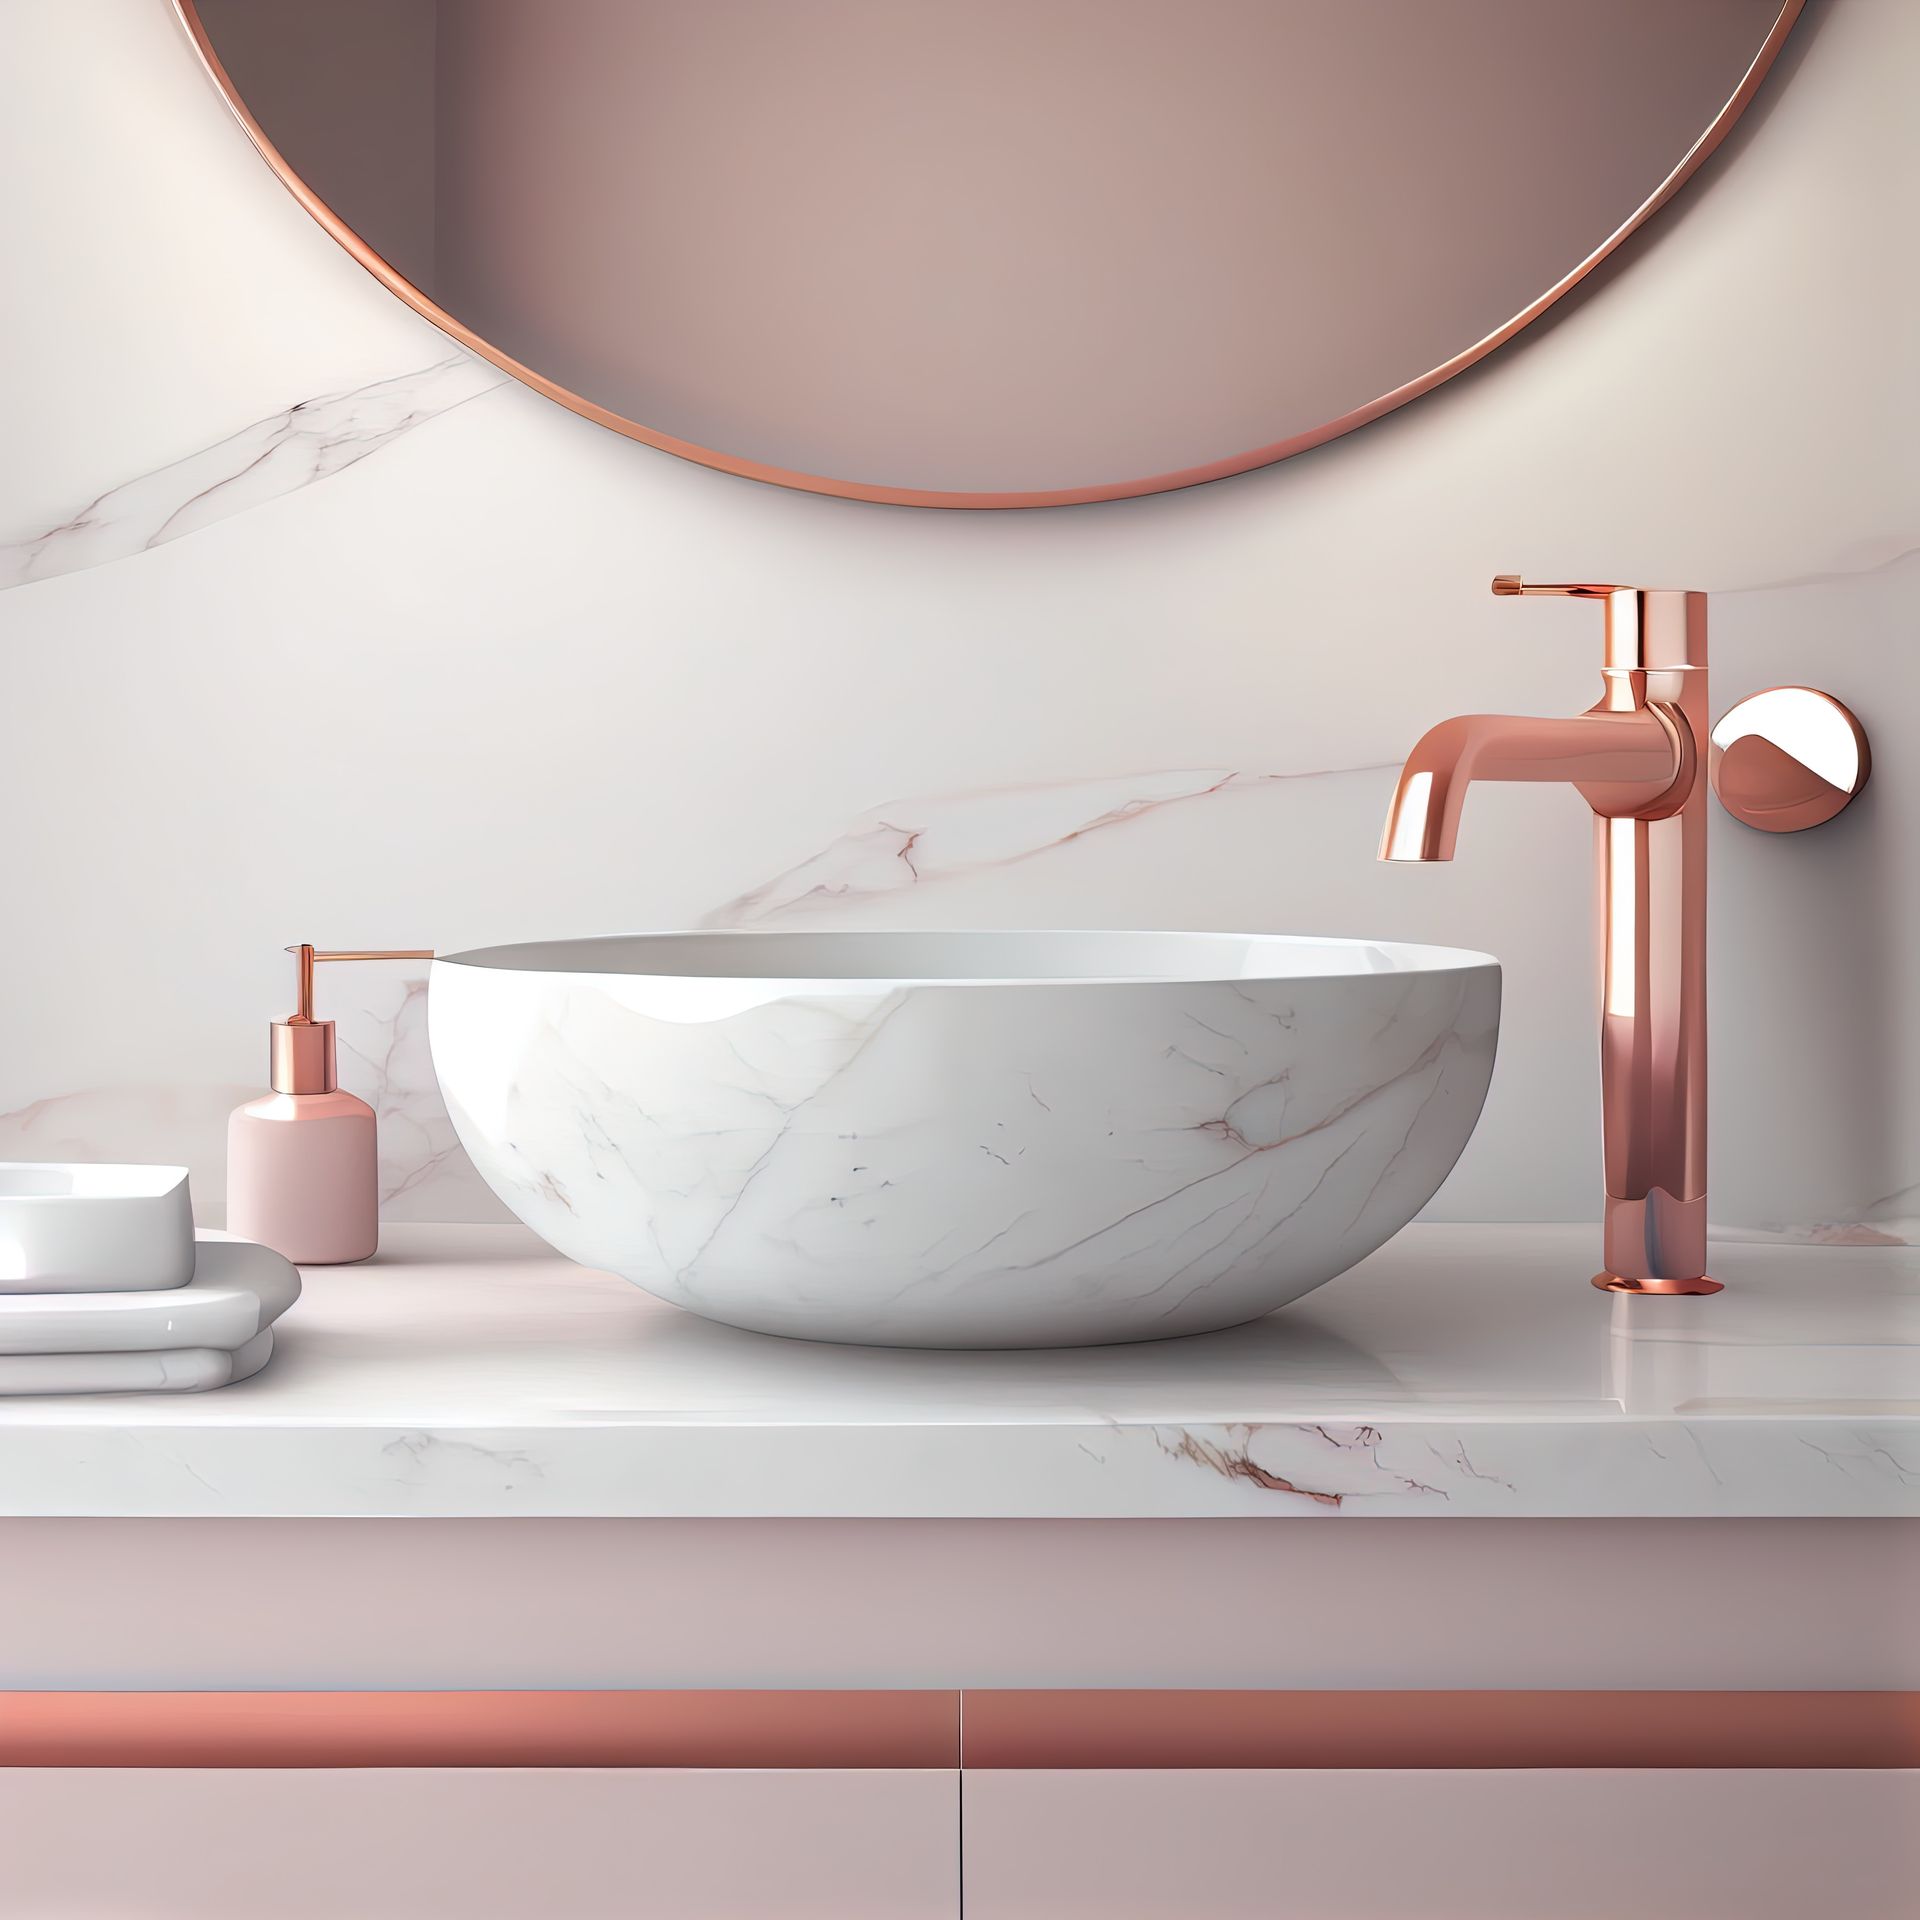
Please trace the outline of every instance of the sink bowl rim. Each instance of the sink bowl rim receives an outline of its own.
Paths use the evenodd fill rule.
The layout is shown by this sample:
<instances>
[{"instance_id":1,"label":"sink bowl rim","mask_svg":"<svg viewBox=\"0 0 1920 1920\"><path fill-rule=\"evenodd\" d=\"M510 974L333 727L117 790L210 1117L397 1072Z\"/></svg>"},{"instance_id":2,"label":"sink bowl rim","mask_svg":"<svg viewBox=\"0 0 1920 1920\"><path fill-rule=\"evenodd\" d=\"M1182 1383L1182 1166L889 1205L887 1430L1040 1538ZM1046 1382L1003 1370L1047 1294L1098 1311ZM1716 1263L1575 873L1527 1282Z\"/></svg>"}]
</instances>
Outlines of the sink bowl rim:
<instances>
[{"instance_id":1,"label":"sink bowl rim","mask_svg":"<svg viewBox=\"0 0 1920 1920\"><path fill-rule=\"evenodd\" d=\"M859 991L888 986L955 988L1180 988L1326 981L1501 969L1498 959L1487 952L1432 943L1357 937L1210 930L1036 927L1000 929L688 929L497 944L436 956L432 968L587 979L709 982L720 979L787 984L814 992ZM970 972L855 962L863 948L881 960L950 942L978 949L986 959L995 941L1038 949L1046 945L1152 943L1170 951L1192 943L1195 965L1135 971L1034 972L1010 967ZM673 950L685 946L731 954L737 962L722 969L692 965ZM1310 963L1311 954L1352 958L1364 952L1387 962L1384 967ZM1244 965L1229 969L1224 957L1237 947ZM1257 969L1244 964L1258 956L1271 964ZM1203 958L1211 949L1223 956L1208 966ZM837 949L847 958L822 966ZM764 964L738 964L753 956L764 956ZM660 964L637 964L657 952Z\"/></svg>"}]
</instances>

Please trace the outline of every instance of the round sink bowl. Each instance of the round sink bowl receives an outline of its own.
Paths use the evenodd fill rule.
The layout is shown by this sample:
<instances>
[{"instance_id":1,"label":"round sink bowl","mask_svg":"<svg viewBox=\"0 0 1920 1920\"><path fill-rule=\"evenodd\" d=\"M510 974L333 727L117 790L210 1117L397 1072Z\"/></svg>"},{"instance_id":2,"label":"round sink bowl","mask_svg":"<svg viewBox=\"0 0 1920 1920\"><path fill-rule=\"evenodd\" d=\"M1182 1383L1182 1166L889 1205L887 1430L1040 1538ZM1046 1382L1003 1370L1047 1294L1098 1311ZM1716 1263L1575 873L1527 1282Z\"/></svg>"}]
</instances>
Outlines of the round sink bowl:
<instances>
[{"instance_id":1,"label":"round sink bowl","mask_svg":"<svg viewBox=\"0 0 1920 1920\"><path fill-rule=\"evenodd\" d=\"M1262 935L1186 933L838 931L663 934L493 947L435 961L428 1017L435 1066L459 1137L496 1195L559 1252L706 1317L764 1333L893 1346L1010 1347L1094 1344L1201 1333L1262 1316L1329 1280L1379 1246L1418 1212L1454 1165L1480 1114L1495 1055L1501 970L1490 956L1440 947Z\"/></svg>"}]
</instances>

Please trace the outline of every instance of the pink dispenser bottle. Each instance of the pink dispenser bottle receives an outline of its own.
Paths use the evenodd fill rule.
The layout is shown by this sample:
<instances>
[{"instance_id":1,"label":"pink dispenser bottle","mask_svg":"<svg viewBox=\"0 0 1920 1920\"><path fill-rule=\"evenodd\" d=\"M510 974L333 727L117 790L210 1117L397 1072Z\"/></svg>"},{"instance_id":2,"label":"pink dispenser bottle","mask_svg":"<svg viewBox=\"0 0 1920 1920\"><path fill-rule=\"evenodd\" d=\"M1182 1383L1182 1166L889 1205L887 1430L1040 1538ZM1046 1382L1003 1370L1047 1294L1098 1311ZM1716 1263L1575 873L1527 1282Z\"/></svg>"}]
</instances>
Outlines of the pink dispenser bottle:
<instances>
[{"instance_id":1,"label":"pink dispenser bottle","mask_svg":"<svg viewBox=\"0 0 1920 1920\"><path fill-rule=\"evenodd\" d=\"M339 1264L367 1259L378 1245L377 1135L375 1113L365 1102L338 1088L335 1025L314 1018L313 969L318 962L433 958L430 950L322 951L303 945L288 949L299 957L297 1012L271 1027L271 1093L235 1109L228 1122L227 1231L267 1246L298 1264Z\"/></svg>"}]
</instances>

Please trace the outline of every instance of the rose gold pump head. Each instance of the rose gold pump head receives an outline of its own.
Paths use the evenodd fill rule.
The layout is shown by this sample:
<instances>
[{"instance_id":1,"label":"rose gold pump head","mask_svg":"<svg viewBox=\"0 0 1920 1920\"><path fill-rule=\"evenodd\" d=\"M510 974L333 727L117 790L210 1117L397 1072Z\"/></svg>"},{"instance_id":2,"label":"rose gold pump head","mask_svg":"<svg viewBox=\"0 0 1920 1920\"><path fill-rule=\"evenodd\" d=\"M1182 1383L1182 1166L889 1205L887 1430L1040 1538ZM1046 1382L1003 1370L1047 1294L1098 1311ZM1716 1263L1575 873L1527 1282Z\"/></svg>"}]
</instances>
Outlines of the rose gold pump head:
<instances>
[{"instance_id":1,"label":"rose gold pump head","mask_svg":"<svg viewBox=\"0 0 1920 1920\"><path fill-rule=\"evenodd\" d=\"M297 1009L284 1021L273 1023L270 1050L270 1084L275 1092L294 1094L330 1093L338 1088L335 1022L314 1018L314 965L321 962L434 958L431 950L353 950L321 951L306 943L286 949L297 957Z\"/></svg>"},{"instance_id":2,"label":"rose gold pump head","mask_svg":"<svg viewBox=\"0 0 1920 1920\"><path fill-rule=\"evenodd\" d=\"M1549 595L1596 599L1604 604L1606 627L1601 699L1584 714L1556 719L1477 714L1442 722L1419 740L1401 772L1388 814L1381 858L1419 862L1451 859L1467 789L1478 780L1564 783L1578 789L1594 811L1601 894L1601 1051L1605 1169L1604 1263L1595 1285L1617 1291L1702 1294L1721 1290L1706 1274L1705 748L1707 737L1706 595L1595 584L1534 584L1503 574L1492 582L1496 596Z\"/></svg>"}]
</instances>

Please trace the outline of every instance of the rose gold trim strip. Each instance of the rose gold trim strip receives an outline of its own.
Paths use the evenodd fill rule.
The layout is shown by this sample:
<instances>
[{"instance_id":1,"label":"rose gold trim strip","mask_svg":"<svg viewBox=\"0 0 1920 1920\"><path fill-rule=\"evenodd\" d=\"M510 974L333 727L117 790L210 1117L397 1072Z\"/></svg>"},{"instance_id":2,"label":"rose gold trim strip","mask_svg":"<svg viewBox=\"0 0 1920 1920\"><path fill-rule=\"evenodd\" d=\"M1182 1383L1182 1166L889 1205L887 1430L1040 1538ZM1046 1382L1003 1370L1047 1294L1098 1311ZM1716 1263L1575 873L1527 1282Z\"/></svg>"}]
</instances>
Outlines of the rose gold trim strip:
<instances>
[{"instance_id":1,"label":"rose gold trim strip","mask_svg":"<svg viewBox=\"0 0 1920 1920\"><path fill-rule=\"evenodd\" d=\"M918 1691L775 1690L253 1693L0 1692L0 1767L575 1767L1018 1769L1645 1767L1920 1768L1920 1692L1084 1690Z\"/></svg>"},{"instance_id":2,"label":"rose gold trim strip","mask_svg":"<svg viewBox=\"0 0 1920 1920\"><path fill-rule=\"evenodd\" d=\"M593 1767L951 1769L958 1763L958 1695L950 1691L697 1690L689 1691L317 1692L0 1692L0 1767Z\"/></svg>"},{"instance_id":3,"label":"rose gold trim strip","mask_svg":"<svg viewBox=\"0 0 1920 1920\"><path fill-rule=\"evenodd\" d=\"M1429 392L1493 352L1567 293L1673 198L1722 141L1756 94L1806 1L1784 0L1774 25L1732 95L1701 136L1642 205L1582 261L1515 316L1438 367L1367 404L1305 432L1220 460L1135 481L1065 489L1010 492L955 492L882 486L793 471L695 445L611 412L525 366L454 319L355 234L295 173L248 110L214 50L193 0L172 0L178 15L212 81L256 148L299 203L366 271L449 336L535 390L604 427L696 463L768 484L879 504L975 510L1011 509L1083 504L1176 490L1254 470L1340 437Z\"/></svg>"},{"instance_id":4,"label":"rose gold trim strip","mask_svg":"<svg viewBox=\"0 0 1920 1920\"><path fill-rule=\"evenodd\" d=\"M1912 1768L1920 1765L1920 1692L1454 1691L968 1691L963 1696L963 1766L973 1769L1317 1769L1591 1767L1751 1768Z\"/></svg>"}]
</instances>

